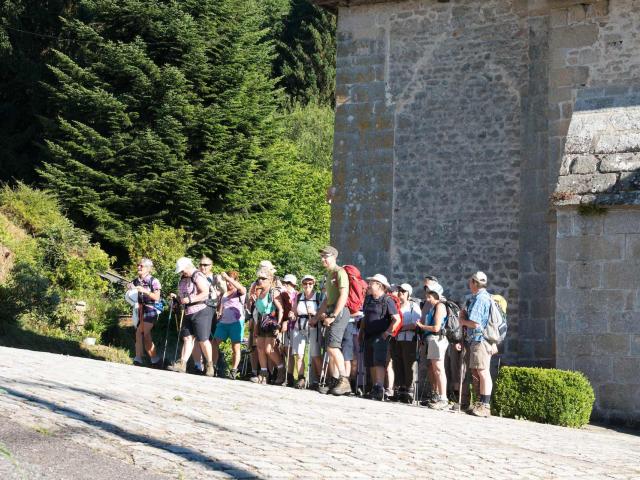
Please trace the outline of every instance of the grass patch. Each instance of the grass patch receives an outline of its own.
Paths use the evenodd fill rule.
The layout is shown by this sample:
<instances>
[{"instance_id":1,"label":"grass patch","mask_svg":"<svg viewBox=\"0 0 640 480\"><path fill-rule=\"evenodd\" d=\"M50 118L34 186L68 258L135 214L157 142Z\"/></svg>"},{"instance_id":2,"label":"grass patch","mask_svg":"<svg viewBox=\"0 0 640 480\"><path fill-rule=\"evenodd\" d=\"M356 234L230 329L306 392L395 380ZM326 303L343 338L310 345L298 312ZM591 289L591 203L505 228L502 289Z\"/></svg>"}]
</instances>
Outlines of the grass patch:
<instances>
[{"instance_id":1,"label":"grass patch","mask_svg":"<svg viewBox=\"0 0 640 480\"><path fill-rule=\"evenodd\" d=\"M8 448L1 442L0 443L0 455L1 455L9 459L12 459L12 454Z\"/></svg>"},{"instance_id":2,"label":"grass patch","mask_svg":"<svg viewBox=\"0 0 640 480\"><path fill-rule=\"evenodd\" d=\"M176 396L172 399L174 399L174 401L179 401L179 402L183 401L183 398L180 396Z\"/></svg>"},{"instance_id":3,"label":"grass patch","mask_svg":"<svg viewBox=\"0 0 640 480\"><path fill-rule=\"evenodd\" d=\"M44 427L40 426L35 426L34 429L37 432L43 435L47 436L51 436L53 433L48 429Z\"/></svg>"}]
</instances>

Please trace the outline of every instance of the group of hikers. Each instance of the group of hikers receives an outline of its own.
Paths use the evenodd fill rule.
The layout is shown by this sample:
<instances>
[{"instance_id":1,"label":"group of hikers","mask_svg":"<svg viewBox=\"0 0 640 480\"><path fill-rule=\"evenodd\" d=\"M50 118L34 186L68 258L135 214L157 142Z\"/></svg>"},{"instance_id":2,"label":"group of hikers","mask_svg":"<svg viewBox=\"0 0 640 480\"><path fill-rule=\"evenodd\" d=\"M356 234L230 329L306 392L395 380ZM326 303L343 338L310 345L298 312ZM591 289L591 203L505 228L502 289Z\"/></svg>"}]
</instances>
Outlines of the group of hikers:
<instances>
[{"instance_id":1,"label":"group of hikers","mask_svg":"<svg viewBox=\"0 0 640 480\"><path fill-rule=\"evenodd\" d=\"M185 373L192 358L193 372L236 379L245 373L251 382L313 389L325 394L342 395L355 394L378 400L391 400L409 403L418 402L433 409L463 409L474 416L489 417L492 390L491 361L506 333L506 302L503 297L487 293L487 275L479 270L468 278L469 293L462 307L445 297L443 287L435 276L426 275L423 282L424 299L413 298L413 287L408 283L392 285L382 273L363 279L355 266L338 264L338 250L327 245L318 252L326 274L320 284L313 275L304 275L299 286L297 277L289 273L280 279L271 261L261 261L254 281L248 289L239 282L238 272L232 271L214 274L212 260L204 255L197 266L185 256L176 261L176 273L181 275L176 293L170 294L170 316L175 312L182 347L168 370ZM151 338L151 332L161 309L160 282L152 276L153 262L144 257L137 265L138 275L129 286L126 296L132 306L136 338L135 365L143 365L144 351L148 354L153 368L164 368L164 352L161 358ZM229 371L225 372L219 346L229 339L232 351ZM428 367L423 375L422 363Z\"/></svg>"}]
</instances>

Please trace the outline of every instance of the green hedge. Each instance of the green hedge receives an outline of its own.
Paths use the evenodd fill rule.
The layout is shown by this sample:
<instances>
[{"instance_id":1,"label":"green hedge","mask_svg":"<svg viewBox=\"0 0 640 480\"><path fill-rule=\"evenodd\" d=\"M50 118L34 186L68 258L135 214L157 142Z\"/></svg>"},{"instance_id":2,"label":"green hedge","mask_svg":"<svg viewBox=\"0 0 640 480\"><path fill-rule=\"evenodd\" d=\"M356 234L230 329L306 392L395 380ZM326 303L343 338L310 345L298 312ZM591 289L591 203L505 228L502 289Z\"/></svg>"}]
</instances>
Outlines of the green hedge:
<instances>
[{"instance_id":1,"label":"green hedge","mask_svg":"<svg viewBox=\"0 0 640 480\"><path fill-rule=\"evenodd\" d=\"M524 419L544 423L574 427L580 427L588 423L595 398L592 386L583 373L553 369L510 367L506 366L501 368L494 393L492 409L494 414L506 417Z\"/></svg>"}]
</instances>

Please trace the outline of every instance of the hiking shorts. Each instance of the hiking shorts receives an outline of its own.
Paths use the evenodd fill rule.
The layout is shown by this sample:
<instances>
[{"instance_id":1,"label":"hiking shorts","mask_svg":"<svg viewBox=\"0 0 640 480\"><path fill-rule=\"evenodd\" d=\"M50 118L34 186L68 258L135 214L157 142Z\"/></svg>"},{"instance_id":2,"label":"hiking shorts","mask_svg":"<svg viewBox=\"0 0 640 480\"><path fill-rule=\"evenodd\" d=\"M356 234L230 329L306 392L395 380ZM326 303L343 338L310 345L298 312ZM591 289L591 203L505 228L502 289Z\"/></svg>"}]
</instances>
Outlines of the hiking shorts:
<instances>
[{"instance_id":1,"label":"hiking shorts","mask_svg":"<svg viewBox=\"0 0 640 480\"><path fill-rule=\"evenodd\" d=\"M427 339L427 359L432 360L443 361L445 357L449 344L448 340L446 336L434 335L430 335Z\"/></svg>"},{"instance_id":2,"label":"hiking shorts","mask_svg":"<svg viewBox=\"0 0 640 480\"><path fill-rule=\"evenodd\" d=\"M239 343L242 341L244 334L244 321L238 321L231 323L218 323L215 329L214 338L215 338L223 342L229 339L233 343Z\"/></svg>"},{"instance_id":3,"label":"hiking shorts","mask_svg":"<svg viewBox=\"0 0 640 480\"><path fill-rule=\"evenodd\" d=\"M284 343L286 347L291 346L291 354L300 356L304 356L306 346L307 342L307 334L305 330L301 331L297 328L295 328L291 331L287 331L285 334L285 341Z\"/></svg>"},{"instance_id":4,"label":"hiking shorts","mask_svg":"<svg viewBox=\"0 0 640 480\"><path fill-rule=\"evenodd\" d=\"M389 345L391 337L383 338L382 334L365 338L365 363L366 367L387 367L390 360L390 349Z\"/></svg>"},{"instance_id":5,"label":"hiking shorts","mask_svg":"<svg viewBox=\"0 0 640 480\"><path fill-rule=\"evenodd\" d=\"M352 361L354 357L354 336L356 332L355 322L349 322L345 330L341 347L343 356L345 361Z\"/></svg>"},{"instance_id":6,"label":"hiking shorts","mask_svg":"<svg viewBox=\"0 0 640 480\"><path fill-rule=\"evenodd\" d=\"M312 357L318 357L322 355L322 338L318 334L319 329L316 327L309 327L309 355Z\"/></svg>"},{"instance_id":7,"label":"hiking shorts","mask_svg":"<svg viewBox=\"0 0 640 480\"><path fill-rule=\"evenodd\" d=\"M477 342L470 342L470 347L469 368L472 369L484 370L490 368L491 357L494 353L494 347L489 343L485 341Z\"/></svg>"},{"instance_id":8,"label":"hiking shorts","mask_svg":"<svg viewBox=\"0 0 640 480\"><path fill-rule=\"evenodd\" d=\"M325 332L328 348L341 348L345 331L349 322L350 316L349 310L345 307L336 317L334 321L327 327Z\"/></svg>"},{"instance_id":9,"label":"hiking shorts","mask_svg":"<svg viewBox=\"0 0 640 480\"><path fill-rule=\"evenodd\" d=\"M210 339L211 329L213 315L213 310L210 306L184 317L181 332L181 337L195 336L198 342L203 342Z\"/></svg>"}]
</instances>

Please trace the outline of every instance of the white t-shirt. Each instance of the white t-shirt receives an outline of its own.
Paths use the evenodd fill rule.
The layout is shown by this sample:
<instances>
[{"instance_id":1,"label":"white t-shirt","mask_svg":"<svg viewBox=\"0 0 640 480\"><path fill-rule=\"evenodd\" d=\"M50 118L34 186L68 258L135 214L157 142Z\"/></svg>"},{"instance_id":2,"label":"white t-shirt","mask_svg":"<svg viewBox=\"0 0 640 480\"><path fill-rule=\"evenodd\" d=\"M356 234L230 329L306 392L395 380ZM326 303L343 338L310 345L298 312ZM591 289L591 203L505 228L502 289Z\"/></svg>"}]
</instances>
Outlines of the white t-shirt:
<instances>
[{"instance_id":1,"label":"white t-shirt","mask_svg":"<svg viewBox=\"0 0 640 480\"><path fill-rule=\"evenodd\" d=\"M421 318L421 310L419 304L413 302L409 302L401 306L401 310L403 315L403 327L409 325L415 325L417 321ZM398 334L397 339L399 341L409 341L413 340L415 333L412 329L407 331L402 331Z\"/></svg>"}]
</instances>

